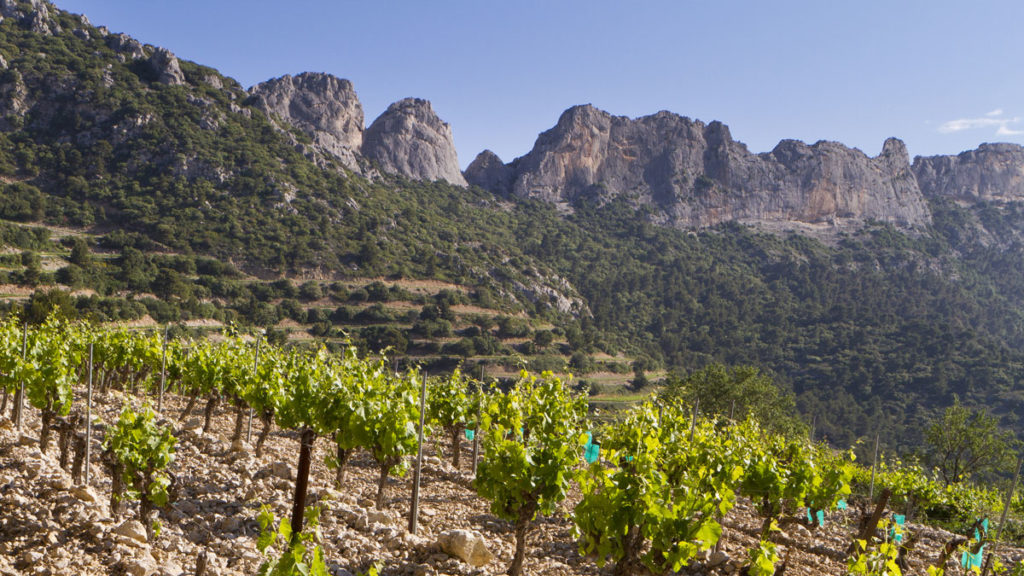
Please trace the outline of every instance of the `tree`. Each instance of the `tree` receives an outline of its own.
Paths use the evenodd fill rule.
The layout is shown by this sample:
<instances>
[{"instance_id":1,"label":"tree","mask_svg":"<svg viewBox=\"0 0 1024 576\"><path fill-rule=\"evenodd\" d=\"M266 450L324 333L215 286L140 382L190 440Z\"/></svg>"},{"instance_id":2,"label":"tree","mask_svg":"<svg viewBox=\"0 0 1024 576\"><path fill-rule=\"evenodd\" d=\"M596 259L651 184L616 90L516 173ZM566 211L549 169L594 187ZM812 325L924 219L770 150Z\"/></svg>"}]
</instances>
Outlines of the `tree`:
<instances>
[{"instance_id":1,"label":"tree","mask_svg":"<svg viewBox=\"0 0 1024 576\"><path fill-rule=\"evenodd\" d=\"M937 468L947 485L959 482L976 473L1007 466L1012 458L1012 452L1017 443L1010 431L1000 429L998 418L989 415L985 409L975 410L962 406L957 397L953 405L946 408L943 415L932 420L926 432L927 456L929 463Z\"/></svg>"},{"instance_id":2,"label":"tree","mask_svg":"<svg viewBox=\"0 0 1024 576\"><path fill-rule=\"evenodd\" d=\"M535 332L533 342L536 346L538 350L542 350L553 343L554 335L550 330L540 330Z\"/></svg>"},{"instance_id":3,"label":"tree","mask_svg":"<svg viewBox=\"0 0 1024 576\"><path fill-rule=\"evenodd\" d=\"M764 426L780 432L789 433L801 432L804 426L795 415L795 405L792 394L782 390L775 384L770 376L751 366L728 367L718 364L712 364L685 377L675 374L670 375L660 395L663 400L678 399L689 405L699 401L701 413L731 416L737 420L743 420L749 415Z\"/></svg>"},{"instance_id":4,"label":"tree","mask_svg":"<svg viewBox=\"0 0 1024 576\"><path fill-rule=\"evenodd\" d=\"M81 237L73 237L70 250L69 263L76 265L83 269L87 269L91 267L92 263L92 258L87 241Z\"/></svg>"}]
</instances>

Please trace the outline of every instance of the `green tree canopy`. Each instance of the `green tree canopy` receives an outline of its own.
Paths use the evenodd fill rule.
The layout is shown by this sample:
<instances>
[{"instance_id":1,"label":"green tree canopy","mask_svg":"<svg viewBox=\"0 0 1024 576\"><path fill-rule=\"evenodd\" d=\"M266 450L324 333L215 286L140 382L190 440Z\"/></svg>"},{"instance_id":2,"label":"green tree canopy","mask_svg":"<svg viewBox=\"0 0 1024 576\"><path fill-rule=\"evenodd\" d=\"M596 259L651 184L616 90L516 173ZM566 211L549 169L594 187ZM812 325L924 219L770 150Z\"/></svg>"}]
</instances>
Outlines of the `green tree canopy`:
<instances>
[{"instance_id":1,"label":"green tree canopy","mask_svg":"<svg viewBox=\"0 0 1024 576\"><path fill-rule=\"evenodd\" d=\"M731 416L740 421L750 415L764 426L786 433L800 433L806 428L796 415L793 395L777 386L771 376L752 366L738 366L730 368L720 364L713 364L686 376L675 373L669 375L660 395L663 400L677 399L691 405L699 401L701 413Z\"/></svg>"},{"instance_id":2,"label":"green tree canopy","mask_svg":"<svg viewBox=\"0 0 1024 576\"><path fill-rule=\"evenodd\" d=\"M928 463L936 467L947 485L960 482L972 475L1009 467L1013 458L1012 453L1018 443L1010 431L1001 429L998 418L989 414L983 409L975 410L962 406L957 397L953 405L946 408L943 414L932 420L926 433Z\"/></svg>"}]
</instances>

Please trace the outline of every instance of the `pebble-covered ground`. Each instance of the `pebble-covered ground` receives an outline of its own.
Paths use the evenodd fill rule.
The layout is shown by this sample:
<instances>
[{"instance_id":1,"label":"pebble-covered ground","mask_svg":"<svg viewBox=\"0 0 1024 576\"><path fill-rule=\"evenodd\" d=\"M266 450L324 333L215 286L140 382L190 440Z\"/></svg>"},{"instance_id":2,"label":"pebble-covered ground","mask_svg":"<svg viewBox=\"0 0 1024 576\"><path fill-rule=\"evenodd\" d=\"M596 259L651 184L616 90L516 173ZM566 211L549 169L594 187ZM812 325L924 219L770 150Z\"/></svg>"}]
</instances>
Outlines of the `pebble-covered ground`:
<instances>
[{"instance_id":1,"label":"pebble-covered ground","mask_svg":"<svg viewBox=\"0 0 1024 576\"><path fill-rule=\"evenodd\" d=\"M259 527L256 519L262 504L269 504L278 518L290 515L299 440L295 433L278 431L272 434L261 457L256 459L248 445L234 451L228 440L234 425L234 411L224 407L216 413L212 432L202 435L201 404L190 418L178 419L185 402L168 395L164 415L179 439L174 470L179 498L161 514L161 533L149 541L133 505L116 518L109 511L110 475L100 464L98 442L94 445L91 483L75 487L69 474L59 469L57 441L42 455L38 446L39 416L35 409L26 411L25 428L20 434L5 414L0 419L0 575L194 575L198 556L205 551L209 575L255 574L264 558L255 548ZM419 531L414 535L407 531L412 474L390 480L384 510L374 510L377 468L367 453L357 454L350 463L344 485L338 488L324 460L333 444L323 437L315 442L309 502L322 504L322 544L333 575L360 574L376 562L382 574L473 576L504 573L511 560L515 546L510 524L490 515L487 503L473 493L468 443L463 443L463 467L458 471L429 444L422 478ZM786 562L785 575L846 574L845 552L856 530L857 511L831 513L825 526L813 531L798 523L786 523L775 539ZM611 567L599 569L593 561L579 555L565 516L540 517L530 538L525 572L538 575L611 574ZM762 522L742 498L724 523L722 550L683 570L687 574L738 574ZM923 574L954 535L943 530L911 524L916 543L908 558L912 574ZM494 559L482 566L474 566L441 550L454 529L479 533ZM124 401L140 402L115 392L97 397L95 411L105 422L114 422ZM1003 558L1024 557L1019 549L1003 549ZM950 561L948 574L963 573ZM253 422L253 443L261 424ZM563 513L571 509L573 498L563 506ZM76 407L85 405L84 398L76 397Z\"/></svg>"}]
</instances>

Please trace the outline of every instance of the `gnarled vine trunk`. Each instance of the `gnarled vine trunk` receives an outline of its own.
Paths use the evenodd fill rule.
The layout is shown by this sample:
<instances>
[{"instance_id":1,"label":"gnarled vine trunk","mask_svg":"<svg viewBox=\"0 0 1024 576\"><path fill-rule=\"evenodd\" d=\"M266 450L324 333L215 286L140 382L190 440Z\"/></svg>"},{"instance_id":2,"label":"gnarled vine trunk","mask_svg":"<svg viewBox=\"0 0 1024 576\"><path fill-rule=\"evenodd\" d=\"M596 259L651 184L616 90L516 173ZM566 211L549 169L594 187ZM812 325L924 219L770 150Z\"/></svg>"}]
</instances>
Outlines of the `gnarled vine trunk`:
<instances>
[{"instance_id":1,"label":"gnarled vine trunk","mask_svg":"<svg viewBox=\"0 0 1024 576\"><path fill-rule=\"evenodd\" d=\"M645 575L650 573L644 565L641 559L641 555L643 551L644 539L643 534L639 526L631 526L627 532L622 535L623 556L616 564L613 571L613 576L636 576Z\"/></svg>"},{"instance_id":2,"label":"gnarled vine trunk","mask_svg":"<svg viewBox=\"0 0 1024 576\"><path fill-rule=\"evenodd\" d=\"M336 459L337 467L335 471L335 484L340 489L344 483L347 463L351 456L353 449L343 449L340 445L337 446Z\"/></svg>"},{"instance_id":3,"label":"gnarled vine trunk","mask_svg":"<svg viewBox=\"0 0 1024 576\"><path fill-rule=\"evenodd\" d=\"M386 483L390 474L390 470L400 461L396 458L387 458L381 462L381 468L378 483L378 489L375 501L375 508L379 509L383 508L386 490Z\"/></svg>"},{"instance_id":4,"label":"gnarled vine trunk","mask_svg":"<svg viewBox=\"0 0 1024 576\"><path fill-rule=\"evenodd\" d=\"M262 411L260 418L263 425L262 429L258 437L255 447L255 457L261 457L264 445L272 429L273 423L273 417L274 413L272 409Z\"/></svg>"},{"instance_id":5,"label":"gnarled vine trunk","mask_svg":"<svg viewBox=\"0 0 1024 576\"><path fill-rule=\"evenodd\" d=\"M236 406L236 413L235 424L231 441L233 445L241 441L241 437L244 423L245 409L245 402L239 400Z\"/></svg>"},{"instance_id":6,"label":"gnarled vine trunk","mask_svg":"<svg viewBox=\"0 0 1024 576\"><path fill-rule=\"evenodd\" d=\"M525 559L526 547L526 541L531 522L537 510L537 504L532 501L520 509L515 525L515 540L516 546L513 560L507 572L508 576L520 576Z\"/></svg>"},{"instance_id":7,"label":"gnarled vine trunk","mask_svg":"<svg viewBox=\"0 0 1024 576\"><path fill-rule=\"evenodd\" d=\"M179 417L179 421L184 421L190 414L198 400L198 395L194 390L190 395L189 400L186 406L183 410Z\"/></svg>"},{"instance_id":8,"label":"gnarled vine trunk","mask_svg":"<svg viewBox=\"0 0 1024 576\"><path fill-rule=\"evenodd\" d=\"M40 444L41 451L46 452L49 446L54 419L57 417L57 413L52 409L52 402L48 406L41 411L41 421Z\"/></svg>"},{"instance_id":9,"label":"gnarled vine trunk","mask_svg":"<svg viewBox=\"0 0 1024 576\"><path fill-rule=\"evenodd\" d=\"M84 478L84 470L86 446L86 440L84 434L76 434L74 437L74 456L72 466L72 475L73 481L76 485L82 483Z\"/></svg>"},{"instance_id":10,"label":"gnarled vine trunk","mask_svg":"<svg viewBox=\"0 0 1024 576\"><path fill-rule=\"evenodd\" d=\"M204 413L204 421L203 434L207 434L210 428L213 414L220 400L219 395L212 395L208 401Z\"/></svg>"},{"instance_id":11,"label":"gnarled vine trunk","mask_svg":"<svg viewBox=\"0 0 1024 576\"><path fill-rule=\"evenodd\" d=\"M451 438L451 449L453 453L452 461L455 468L459 470L461 458L461 441L463 430L460 426L456 426L449 431Z\"/></svg>"}]
</instances>

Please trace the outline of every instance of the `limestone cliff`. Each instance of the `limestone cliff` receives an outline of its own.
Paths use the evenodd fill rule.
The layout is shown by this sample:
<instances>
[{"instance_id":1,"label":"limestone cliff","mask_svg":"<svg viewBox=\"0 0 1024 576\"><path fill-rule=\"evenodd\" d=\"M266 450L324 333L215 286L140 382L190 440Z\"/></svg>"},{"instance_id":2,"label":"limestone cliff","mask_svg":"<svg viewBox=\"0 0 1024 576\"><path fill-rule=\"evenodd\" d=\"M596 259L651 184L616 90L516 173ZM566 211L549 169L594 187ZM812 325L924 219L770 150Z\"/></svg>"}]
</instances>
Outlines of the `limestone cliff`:
<instances>
[{"instance_id":1,"label":"limestone cliff","mask_svg":"<svg viewBox=\"0 0 1024 576\"><path fill-rule=\"evenodd\" d=\"M978 149L963 152L955 156L916 157L912 168L922 191L926 196L948 196L963 200L1024 200L1024 147L1014 144L982 144Z\"/></svg>"},{"instance_id":2,"label":"limestone cliff","mask_svg":"<svg viewBox=\"0 0 1024 576\"><path fill-rule=\"evenodd\" d=\"M327 74L306 72L295 76L287 75L261 83L250 89L251 103L266 112L270 117L279 119L306 133L317 147L337 157L348 167L357 169L356 156L363 142L364 118L362 106L350 81Z\"/></svg>"},{"instance_id":3,"label":"limestone cliff","mask_svg":"<svg viewBox=\"0 0 1024 576\"><path fill-rule=\"evenodd\" d=\"M454 144L451 127L436 115L429 101L421 99L407 98L393 104L366 129L361 153L368 159L377 162L383 171L401 174L413 179L432 181L441 179L455 185L466 186L466 181L461 173Z\"/></svg>"},{"instance_id":4,"label":"limestone cliff","mask_svg":"<svg viewBox=\"0 0 1024 576\"><path fill-rule=\"evenodd\" d=\"M571 108L562 115L555 127L539 136L531 152L507 165L508 176L495 167L493 158L480 158L467 173L470 182L493 190L555 202L571 202L583 196L603 200L619 196L629 197L636 203L655 207L654 219L680 227L704 227L727 221L808 224L820 223L837 224L875 219L912 227L930 223L930 214L911 170L905 146L898 139L887 140L880 155L873 158L837 143L821 142L811 145L785 140L769 153L751 154L745 145L732 139L729 129L719 121L707 124L664 111L637 119L614 116L588 105Z\"/></svg>"}]
</instances>

